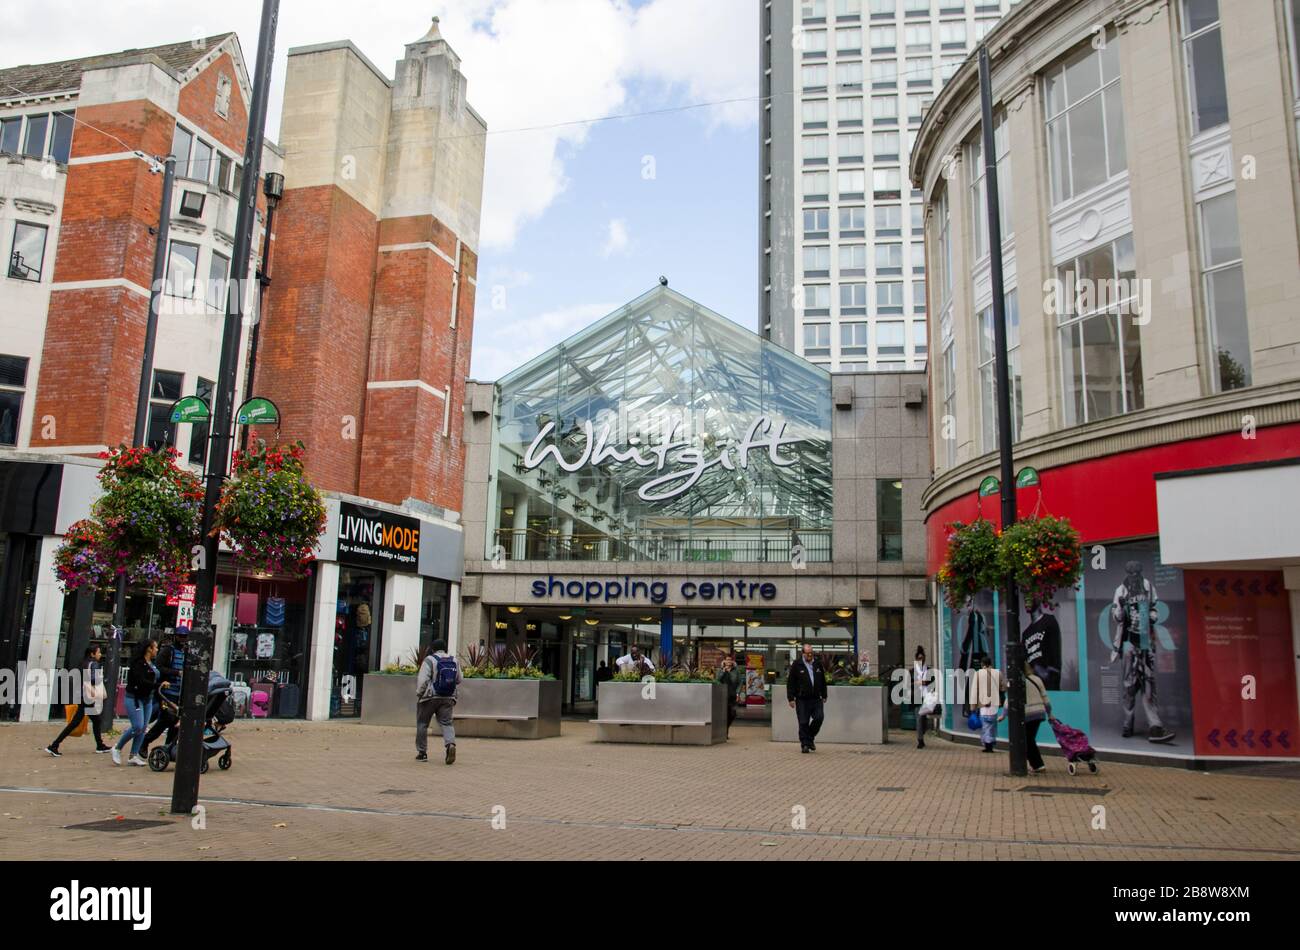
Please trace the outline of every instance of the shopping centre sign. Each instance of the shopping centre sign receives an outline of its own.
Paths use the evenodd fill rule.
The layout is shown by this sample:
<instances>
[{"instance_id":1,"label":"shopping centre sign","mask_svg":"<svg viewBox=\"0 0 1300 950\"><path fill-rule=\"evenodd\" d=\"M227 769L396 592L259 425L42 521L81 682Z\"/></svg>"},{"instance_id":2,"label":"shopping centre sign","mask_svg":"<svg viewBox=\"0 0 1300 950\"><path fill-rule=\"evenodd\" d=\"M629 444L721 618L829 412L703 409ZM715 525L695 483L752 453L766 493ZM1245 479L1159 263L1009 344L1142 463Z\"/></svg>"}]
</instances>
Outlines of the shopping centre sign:
<instances>
[{"instance_id":1,"label":"shopping centre sign","mask_svg":"<svg viewBox=\"0 0 1300 950\"><path fill-rule=\"evenodd\" d=\"M656 605L668 603L669 581L653 579L635 579L630 576L569 578L550 575L545 579L536 579L530 584L533 598L559 598L577 601L611 603L628 599L636 601L647 600ZM724 577L707 580L688 580L680 582L676 588L682 602L692 603L697 601L733 604L758 601L773 601L778 595L777 585L772 582L743 577Z\"/></svg>"},{"instance_id":2,"label":"shopping centre sign","mask_svg":"<svg viewBox=\"0 0 1300 950\"><path fill-rule=\"evenodd\" d=\"M786 423L778 424L766 416L759 416L752 422L744 438L735 446L723 446L715 457L710 458L689 439L677 439L683 423L677 420L664 443L643 450L635 446L620 448L610 444L612 427L608 422L597 432L589 419L584 425L584 451L573 461L566 460L559 446L547 441L557 427L554 421L546 422L525 453L522 464L526 470L535 470L550 457L564 472L575 473L586 467L597 467L612 462L629 463L661 474L639 486L638 495L648 502L668 501L685 493L695 486L708 470L719 466L728 471L747 470L752 450L765 449L772 464L784 468L798 464L798 458L781 455L781 447L803 443L805 439L785 437Z\"/></svg>"}]
</instances>

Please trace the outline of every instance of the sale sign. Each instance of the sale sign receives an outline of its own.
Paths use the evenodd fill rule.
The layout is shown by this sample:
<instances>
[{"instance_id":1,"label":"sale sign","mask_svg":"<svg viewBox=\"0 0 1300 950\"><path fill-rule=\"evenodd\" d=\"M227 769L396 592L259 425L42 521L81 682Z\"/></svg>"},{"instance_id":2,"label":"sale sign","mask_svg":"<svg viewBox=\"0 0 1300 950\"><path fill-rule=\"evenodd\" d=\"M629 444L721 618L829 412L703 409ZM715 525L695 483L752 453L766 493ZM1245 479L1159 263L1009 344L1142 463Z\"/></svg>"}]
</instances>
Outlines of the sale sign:
<instances>
[{"instance_id":1,"label":"sale sign","mask_svg":"<svg viewBox=\"0 0 1300 950\"><path fill-rule=\"evenodd\" d=\"M1185 585L1196 754L1209 756L1292 757L1300 755L1300 724L1288 594L1280 572L1206 571L1185 571Z\"/></svg>"}]
</instances>

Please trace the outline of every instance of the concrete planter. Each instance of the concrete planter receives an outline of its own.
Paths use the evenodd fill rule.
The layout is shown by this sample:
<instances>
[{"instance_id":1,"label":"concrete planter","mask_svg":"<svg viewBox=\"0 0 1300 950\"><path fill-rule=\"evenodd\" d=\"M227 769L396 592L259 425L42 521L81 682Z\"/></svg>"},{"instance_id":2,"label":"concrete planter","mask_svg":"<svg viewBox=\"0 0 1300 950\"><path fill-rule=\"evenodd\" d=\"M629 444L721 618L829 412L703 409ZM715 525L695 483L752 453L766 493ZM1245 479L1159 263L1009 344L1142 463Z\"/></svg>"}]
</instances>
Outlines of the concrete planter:
<instances>
[{"instance_id":1,"label":"concrete planter","mask_svg":"<svg viewBox=\"0 0 1300 950\"><path fill-rule=\"evenodd\" d=\"M647 684L605 681L598 685L597 741L652 744L712 745L726 741L726 687L716 683L662 683Z\"/></svg>"},{"instance_id":2,"label":"concrete planter","mask_svg":"<svg viewBox=\"0 0 1300 950\"><path fill-rule=\"evenodd\" d=\"M467 678L461 683L453 715L457 736L476 737L536 739L560 735L561 683L556 680ZM362 724L396 726L414 726L416 714L416 676L368 674L363 683Z\"/></svg>"},{"instance_id":3,"label":"concrete planter","mask_svg":"<svg viewBox=\"0 0 1300 950\"><path fill-rule=\"evenodd\" d=\"M888 742L887 707L887 686L833 686L828 689L828 699L824 705L825 718L817 737L817 743L880 744ZM771 741L798 742L798 723L796 713L785 698L784 683L773 686L771 710Z\"/></svg>"}]
</instances>

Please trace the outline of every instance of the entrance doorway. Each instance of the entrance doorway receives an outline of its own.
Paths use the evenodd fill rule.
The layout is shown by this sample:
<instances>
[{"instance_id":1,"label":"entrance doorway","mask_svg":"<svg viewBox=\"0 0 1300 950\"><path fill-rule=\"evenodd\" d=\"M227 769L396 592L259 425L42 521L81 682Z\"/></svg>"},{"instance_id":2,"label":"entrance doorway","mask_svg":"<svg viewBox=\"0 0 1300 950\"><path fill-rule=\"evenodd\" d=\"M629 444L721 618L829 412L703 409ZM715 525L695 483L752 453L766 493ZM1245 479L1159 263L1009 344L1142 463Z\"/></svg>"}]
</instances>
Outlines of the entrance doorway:
<instances>
[{"instance_id":1,"label":"entrance doorway","mask_svg":"<svg viewBox=\"0 0 1300 950\"><path fill-rule=\"evenodd\" d=\"M380 654L383 578L383 573L342 567L339 573L332 676L331 718L355 718L360 717L365 674L378 668Z\"/></svg>"}]
</instances>

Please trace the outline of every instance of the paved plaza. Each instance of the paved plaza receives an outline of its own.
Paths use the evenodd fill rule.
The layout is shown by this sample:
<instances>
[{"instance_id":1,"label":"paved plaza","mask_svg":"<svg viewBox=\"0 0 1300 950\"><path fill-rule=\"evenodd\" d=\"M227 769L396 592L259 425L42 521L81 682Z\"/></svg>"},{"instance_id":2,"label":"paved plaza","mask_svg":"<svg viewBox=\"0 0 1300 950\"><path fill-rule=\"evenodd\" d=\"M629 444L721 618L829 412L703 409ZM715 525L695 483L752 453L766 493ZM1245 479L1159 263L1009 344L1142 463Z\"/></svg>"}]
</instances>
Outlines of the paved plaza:
<instances>
[{"instance_id":1,"label":"paved plaza","mask_svg":"<svg viewBox=\"0 0 1300 950\"><path fill-rule=\"evenodd\" d=\"M709 748L599 744L587 722L565 721L561 738L538 741L461 739L457 764L444 766L436 738L429 764L414 761L413 730L333 723L239 721L228 732L236 750L231 771L211 770L203 779L204 829L168 813L173 774L113 765L108 756L93 755L91 738L66 741L58 761L40 752L56 725L0 725L0 859L423 859L868 859L1235 860L1300 858L1300 783L1291 778L1102 763L1100 774L1069 776L1060 758L1048 758L1048 772L1022 780L1006 775L1006 754L985 755L976 748L933 739L920 751L899 732L886 747L822 746L813 755L768 740L768 727L737 724L731 743ZM76 827L106 820L126 830L109 833ZM140 828L129 820L157 822Z\"/></svg>"}]
</instances>

